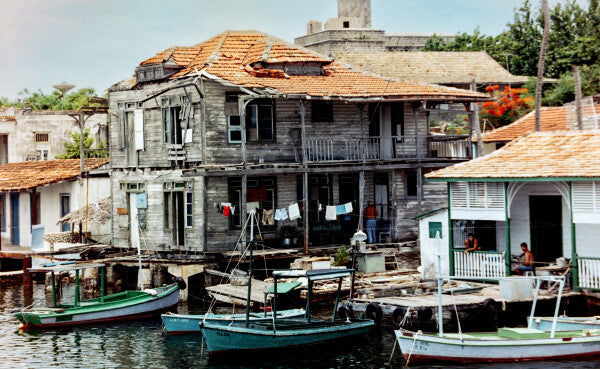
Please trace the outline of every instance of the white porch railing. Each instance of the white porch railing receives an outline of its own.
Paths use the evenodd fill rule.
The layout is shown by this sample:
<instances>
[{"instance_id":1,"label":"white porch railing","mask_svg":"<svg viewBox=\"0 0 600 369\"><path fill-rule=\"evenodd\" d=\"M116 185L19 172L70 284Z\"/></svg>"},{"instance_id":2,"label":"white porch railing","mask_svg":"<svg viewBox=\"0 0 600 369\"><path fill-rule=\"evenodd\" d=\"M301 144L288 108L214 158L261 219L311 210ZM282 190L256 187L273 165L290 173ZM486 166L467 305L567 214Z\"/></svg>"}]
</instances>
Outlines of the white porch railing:
<instances>
[{"instance_id":1,"label":"white porch railing","mask_svg":"<svg viewBox=\"0 0 600 369\"><path fill-rule=\"evenodd\" d=\"M593 258L577 257L578 271L578 283L580 288L600 289L600 258Z\"/></svg>"},{"instance_id":2,"label":"white porch railing","mask_svg":"<svg viewBox=\"0 0 600 369\"><path fill-rule=\"evenodd\" d=\"M486 279L490 278L505 277L506 275L505 262L503 254L498 252L491 252L479 251L464 253L464 251L454 251L454 275L460 277L472 277Z\"/></svg>"}]
</instances>

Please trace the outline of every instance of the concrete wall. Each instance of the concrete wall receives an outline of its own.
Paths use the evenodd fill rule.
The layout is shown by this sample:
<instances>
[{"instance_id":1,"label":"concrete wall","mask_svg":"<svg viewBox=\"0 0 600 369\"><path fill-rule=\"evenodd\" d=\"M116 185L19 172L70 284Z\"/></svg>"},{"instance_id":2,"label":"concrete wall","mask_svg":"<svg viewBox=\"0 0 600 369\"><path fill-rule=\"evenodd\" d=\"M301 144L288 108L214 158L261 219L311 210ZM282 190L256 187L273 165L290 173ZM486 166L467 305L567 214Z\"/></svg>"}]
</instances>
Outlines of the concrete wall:
<instances>
[{"instance_id":1,"label":"concrete wall","mask_svg":"<svg viewBox=\"0 0 600 369\"><path fill-rule=\"evenodd\" d=\"M447 210L443 210L420 219L419 222L419 239L421 258L422 274L424 279L431 279L436 277L437 273L437 256L438 252L443 255L441 256L442 275L448 275L449 271L448 224L448 214ZM442 230L441 239L431 238L429 232L429 226L431 222L438 222L442 224Z\"/></svg>"},{"instance_id":2,"label":"concrete wall","mask_svg":"<svg viewBox=\"0 0 600 369\"><path fill-rule=\"evenodd\" d=\"M32 111L24 113L17 111L15 115L15 121L0 121L0 135L8 135L8 162L18 162L35 159L37 150L48 150L48 159L53 159L64 152L64 143L72 141L70 131L79 132L79 127L73 118L68 115L69 111ZM106 135L107 119L106 114L95 114L88 118L85 127L90 129L90 133L95 138L96 144L101 139L106 145ZM49 143L35 143L35 133L48 133Z\"/></svg>"}]
</instances>

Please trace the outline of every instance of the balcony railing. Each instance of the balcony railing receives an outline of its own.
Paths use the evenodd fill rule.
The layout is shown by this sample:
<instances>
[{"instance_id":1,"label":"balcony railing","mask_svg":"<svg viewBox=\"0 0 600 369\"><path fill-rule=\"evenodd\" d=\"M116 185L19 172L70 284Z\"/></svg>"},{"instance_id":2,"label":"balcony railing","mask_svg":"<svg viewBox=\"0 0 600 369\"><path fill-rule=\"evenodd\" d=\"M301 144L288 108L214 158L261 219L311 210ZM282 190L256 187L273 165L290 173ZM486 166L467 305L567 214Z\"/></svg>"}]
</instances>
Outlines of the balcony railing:
<instances>
[{"instance_id":1,"label":"balcony railing","mask_svg":"<svg viewBox=\"0 0 600 369\"><path fill-rule=\"evenodd\" d=\"M577 257L578 275L578 279L579 285L578 287L582 288L600 290L600 258L582 257Z\"/></svg>"},{"instance_id":2,"label":"balcony railing","mask_svg":"<svg viewBox=\"0 0 600 369\"><path fill-rule=\"evenodd\" d=\"M373 136L361 138L346 138L307 139L305 151L308 162L362 161L430 158L469 159L468 136L431 136L417 139L416 135L405 135L403 136Z\"/></svg>"},{"instance_id":3,"label":"balcony railing","mask_svg":"<svg viewBox=\"0 0 600 369\"><path fill-rule=\"evenodd\" d=\"M84 158L85 156L84 165L84 172L88 172L95 169L107 169L109 164L109 152L107 148L101 149L84 149Z\"/></svg>"},{"instance_id":4,"label":"balcony railing","mask_svg":"<svg viewBox=\"0 0 600 369\"><path fill-rule=\"evenodd\" d=\"M437 135L427 137L428 143L428 152L429 158L467 159L470 159L468 135Z\"/></svg>"},{"instance_id":5,"label":"balcony railing","mask_svg":"<svg viewBox=\"0 0 600 369\"><path fill-rule=\"evenodd\" d=\"M505 260L503 254L498 252L493 252L477 251L465 253L464 251L454 251L454 270L455 276L464 277L469 277L486 279L502 277L506 276Z\"/></svg>"}]
</instances>

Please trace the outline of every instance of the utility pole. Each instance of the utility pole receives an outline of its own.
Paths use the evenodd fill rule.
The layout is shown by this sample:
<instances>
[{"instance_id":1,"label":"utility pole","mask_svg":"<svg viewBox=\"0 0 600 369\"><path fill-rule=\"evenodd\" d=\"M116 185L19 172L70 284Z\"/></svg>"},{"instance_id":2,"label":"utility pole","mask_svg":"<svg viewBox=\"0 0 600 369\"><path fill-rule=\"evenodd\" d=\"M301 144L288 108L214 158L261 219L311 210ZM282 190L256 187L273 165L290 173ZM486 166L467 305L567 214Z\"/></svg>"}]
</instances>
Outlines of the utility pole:
<instances>
[{"instance_id":1,"label":"utility pole","mask_svg":"<svg viewBox=\"0 0 600 369\"><path fill-rule=\"evenodd\" d=\"M573 64L572 69L574 79L575 99L576 112L577 124L577 130L583 130L582 102L582 97L581 82L579 70L578 66L574 65Z\"/></svg>"},{"instance_id":2,"label":"utility pole","mask_svg":"<svg viewBox=\"0 0 600 369\"><path fill-rule=\"evenodd\" d=\"M542 4L544 19L544 28L542 40L540 48L540 52L538 64L538 69L536 85L535 98L535 131L540 131L541 129L540 117L542 94L542 81L543 77L546 53L549 35L550 22L550 18L547 0L542 0Z\"/></svg>"}]
</instances>

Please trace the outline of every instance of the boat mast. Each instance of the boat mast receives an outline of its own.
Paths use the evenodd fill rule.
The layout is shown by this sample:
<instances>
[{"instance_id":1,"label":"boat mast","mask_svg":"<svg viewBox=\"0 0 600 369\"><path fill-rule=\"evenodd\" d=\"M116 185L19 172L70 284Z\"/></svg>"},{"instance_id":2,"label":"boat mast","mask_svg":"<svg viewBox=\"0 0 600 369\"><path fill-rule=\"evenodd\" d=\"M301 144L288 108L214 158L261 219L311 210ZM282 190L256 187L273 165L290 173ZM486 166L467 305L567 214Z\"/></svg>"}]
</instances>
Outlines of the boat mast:
<instances>
[{"instance_id":1,"label":"boat mast","mask_svg":"<svg viewBox=\"0 0 600 369\"><path fill-rule=\"evenodd\" d=\"M130 217L131 221L130 228L131 243L133 247L137 247L138 263L139 270L138 271L138 283L141 291L144 291L143 279L142 264L141 257L140 234L138 216L138 211L136 203L136 196L130 196Z\"/></svg>"},{"instance_id":2,"label":"boat mast","mask_svg":"<svg viewBox=\"0 0 600 369\"><path fill-rule=\"evenodd\" d=\"M246 313L246 327L250 326L249 325L249 318L251 298L251 288L252 272L253 250L254 227L255 213L254 209L250 211L250 228L249 251L249 259L248 282L247 298Z\"/></svg>"},{"instance_id":3,"label":"boat mast","mask_svg":"<svg viewBox=\"0 0 600 369\"><path fill-rule=\"evenodd\" d=\"M437 249L437 270L438 304L438 325L439 337L443 337L443 317L442 294L442 289L443 281L441 265L440 234L439 232L436 233Z\"/></svg>"}]
</instances>

